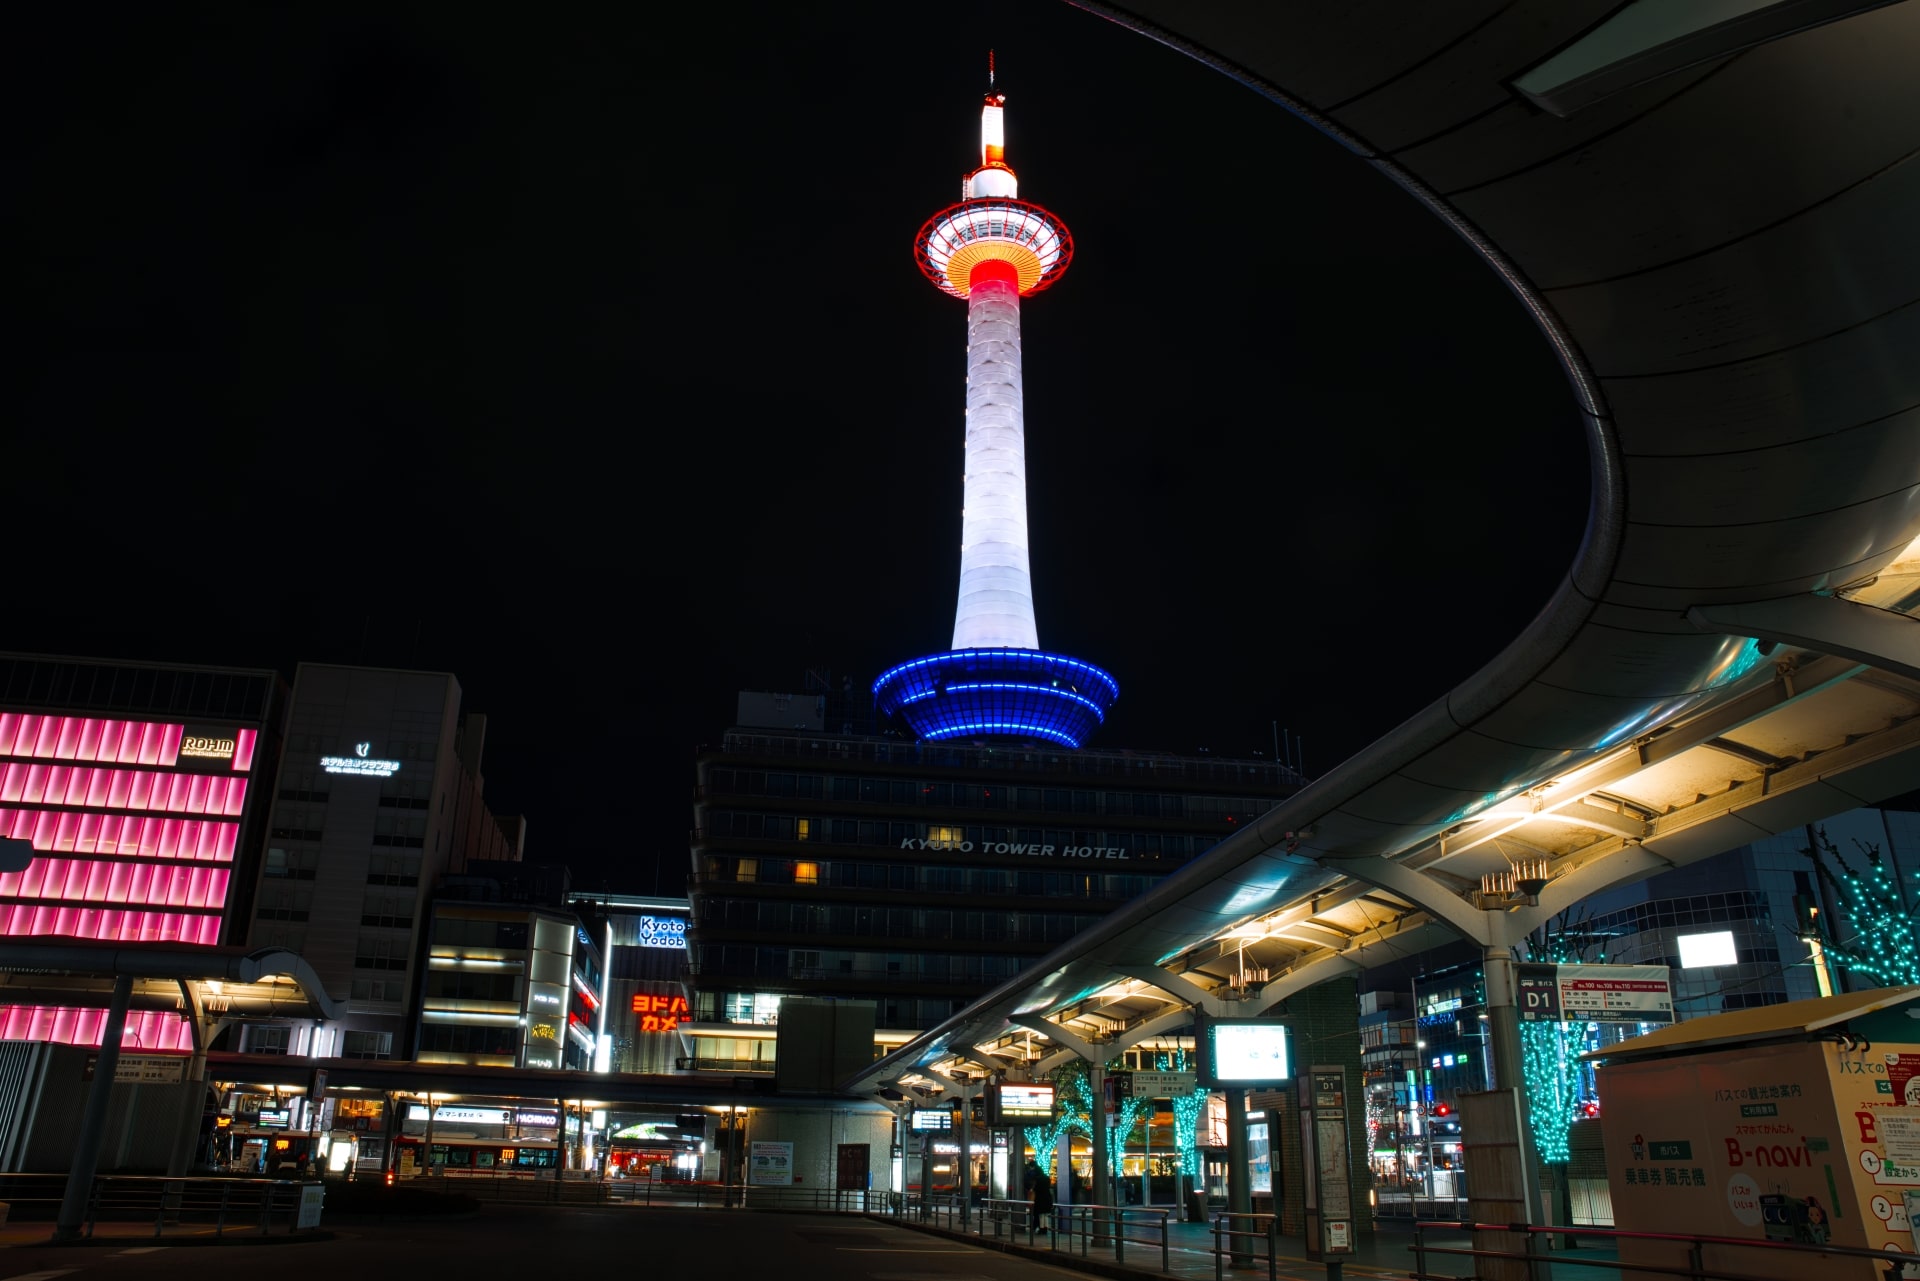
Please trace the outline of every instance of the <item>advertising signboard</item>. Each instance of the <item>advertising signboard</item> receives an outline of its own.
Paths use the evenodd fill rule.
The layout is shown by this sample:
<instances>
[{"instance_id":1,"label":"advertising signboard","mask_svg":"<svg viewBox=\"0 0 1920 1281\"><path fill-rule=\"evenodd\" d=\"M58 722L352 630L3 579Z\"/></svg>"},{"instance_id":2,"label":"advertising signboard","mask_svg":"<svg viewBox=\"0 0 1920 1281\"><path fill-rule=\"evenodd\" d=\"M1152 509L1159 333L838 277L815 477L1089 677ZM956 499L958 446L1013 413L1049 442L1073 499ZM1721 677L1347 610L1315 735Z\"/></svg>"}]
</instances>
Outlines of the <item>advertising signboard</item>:
<instances>
[{"instance_id":1,"label":"advertising signboard","mask_svg":"<svg viewBox=\"0 0 1920 1281\"><path fill-rule=\"evenodd\" d=\"M749 1144L748 1184L755 1186L789 1186L793 1181L792 1142L756 1141Z\"/></svg>"},{"instance_id":2,"label":"advertising signboard","mask_svg":"<svg viewBox=\"0 0 1920 1281\"><path fill-rule=\"evenodd\" d=\"M1286 1024L1271 1018L1241 1019L1220 1019L1197 1014L1195 1024L1198 1070L1195 1076L1199 1084L1218 1088L1278 1086L1292 1080L1290 1030Z\"/></svg>"},{"instance_id":3,"label":"advertising signboard","mask_svg":"<svg viewBox=\"0 0 1920 1281\"><path fill-rule=\"evenodd\" d=\"M1599 1070L1604 1145L1616 1227L1626 1231L1708 1235L1766 1242L1908 1250L1914 1241L1907 1195L1920 1192L1920 1110L1893 1093L1888 1068L1920 1047L1885 1043L1818 1041L1750 1046L1654 1061L1609 1064ZM1725 1246L1708 1263L1751 1276L1804 1278L1807 1258ZM1631 1263L1687 1263L1664 1243L1622 1241L1621 1258ZM1823 1258L1822 1278L1877 1278L1883 1273L1866 1259Z\"/></svg>"},{"instance_id":4,"label":"advertising signboard","mask_svg":"<svg viewBox=\"0 0 1920 1281\"><path fill-rule=\"evenodd\" d=\"M863 1143L843 1143L836 1146L836 1191L858 1191L867 1189L870 1184L870 1145Z\"/></svg>"},{"instance_id":5,"label":"advertising signboard","mask_svg":"<svg viewBox=\"0 0 1920 1281\"><path fill-rule=\"evenodd\" d=\"M997 1087L997 1116L999 1120L1012 1121L1027 1119L1050 1119L1054 1109L1054 1087L1050 1084L1004 1083Z\"/></svg>"}]
</instances>

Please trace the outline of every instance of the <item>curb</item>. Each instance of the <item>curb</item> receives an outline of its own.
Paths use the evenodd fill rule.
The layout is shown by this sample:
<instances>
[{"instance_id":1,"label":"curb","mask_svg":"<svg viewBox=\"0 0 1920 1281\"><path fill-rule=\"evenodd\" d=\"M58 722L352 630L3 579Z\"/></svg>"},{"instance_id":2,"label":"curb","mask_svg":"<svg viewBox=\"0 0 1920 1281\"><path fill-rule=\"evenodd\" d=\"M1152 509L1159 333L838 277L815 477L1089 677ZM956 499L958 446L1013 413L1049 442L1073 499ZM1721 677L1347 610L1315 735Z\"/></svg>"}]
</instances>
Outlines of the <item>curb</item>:
<instances>
[{"instance_id":1,"label":"curb","mask_svg":"<svg viewBox=\"0 0 1920 1281\"><path fill-rule=\"evenodd\" d=\"M869 1214L865 1217L905 1228L941 1239L962 1242L972 1246L1081 1272L1112 1278L1116 1281L1168 1281L1170 1274L1156 1269L1143 1269L1076 1254L1066 1250L1044 1249L1023 1244L1013 1240L963 1234L890 1216Z\"/></svg>"}]
</instances>

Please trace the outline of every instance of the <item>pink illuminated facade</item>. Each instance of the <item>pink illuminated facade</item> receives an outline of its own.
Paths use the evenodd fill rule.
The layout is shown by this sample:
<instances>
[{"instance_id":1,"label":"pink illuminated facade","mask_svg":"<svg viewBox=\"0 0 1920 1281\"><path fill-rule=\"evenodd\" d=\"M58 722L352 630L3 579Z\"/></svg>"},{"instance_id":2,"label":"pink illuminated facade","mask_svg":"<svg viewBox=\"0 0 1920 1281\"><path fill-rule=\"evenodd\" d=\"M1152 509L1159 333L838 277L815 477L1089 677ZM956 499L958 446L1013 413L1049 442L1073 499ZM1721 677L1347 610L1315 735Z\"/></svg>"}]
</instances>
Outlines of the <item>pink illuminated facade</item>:
<instances>
[{"instance_id":1,"label":"pink illuminated facade","mask_svg":"<svg viewBox=\"0 0 1920 1281\"><path fill-rule=\"evenodd\" d=\"M264 768L270 779L284 686L271 672L189 668L0 654L0 835L30 843L36 855L24 871L0 873L0 935L210 945L245 939L228 924L244 907L229 896L253 883L267 807L256 779ZM0 1038L97 1044L105 1011L85 1008L0 1006ZM171 1012L132 1012L123 1045L145 1049L191 1048L183 1021Z\"/></svg>"}]
</instances>

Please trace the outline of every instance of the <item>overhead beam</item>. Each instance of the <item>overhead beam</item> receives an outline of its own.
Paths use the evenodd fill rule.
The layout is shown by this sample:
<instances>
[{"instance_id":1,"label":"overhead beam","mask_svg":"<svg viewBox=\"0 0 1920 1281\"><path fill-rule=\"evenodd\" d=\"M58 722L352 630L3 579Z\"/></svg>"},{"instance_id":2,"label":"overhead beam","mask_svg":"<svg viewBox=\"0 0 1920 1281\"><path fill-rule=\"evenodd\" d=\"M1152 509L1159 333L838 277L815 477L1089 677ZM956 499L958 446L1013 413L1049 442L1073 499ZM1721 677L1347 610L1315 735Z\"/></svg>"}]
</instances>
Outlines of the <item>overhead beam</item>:
<instances>
[{"instance_id":1,"label":"overhead beam","mask_svg":"<svg viewBox=\"0 0 1920 1281\"><path fill-rule=\"evenodd\" d=\"M1182 975L1174 974L1154 966L1115 966L1115 972L1145 983L1215 1017L1227 1017L1228 1003L1205 988Z\"/></svg>"},{"instance_id":2,"label":"overhead beam","mask_svg":"<svg viewBox=\"0 0 1920 1281\"><path fill-rule=\"evenodd\" d=\"M1483 946L1491 942L1494 928L1489 918L1492 914L1471 906L1456 894L1437 884L1421 872L1379 855L1355 858L1322 857L1319 861L1326 868L1389 891L1452 927L1466 939Z\"/></svg>"},{"instance_id":3,"label":"overhead beam","mask_svg":"<svg viewBox=\"0 0 1920 1281\"><path fill-rule=\"evenodd\" d=\"M1911 679L1920 679L1920 619L1836 597L1812 594L1771 600L1690 607L1685 618L1702 631L1717 632L1842 656Z\"/></svg>"}]
</instances>

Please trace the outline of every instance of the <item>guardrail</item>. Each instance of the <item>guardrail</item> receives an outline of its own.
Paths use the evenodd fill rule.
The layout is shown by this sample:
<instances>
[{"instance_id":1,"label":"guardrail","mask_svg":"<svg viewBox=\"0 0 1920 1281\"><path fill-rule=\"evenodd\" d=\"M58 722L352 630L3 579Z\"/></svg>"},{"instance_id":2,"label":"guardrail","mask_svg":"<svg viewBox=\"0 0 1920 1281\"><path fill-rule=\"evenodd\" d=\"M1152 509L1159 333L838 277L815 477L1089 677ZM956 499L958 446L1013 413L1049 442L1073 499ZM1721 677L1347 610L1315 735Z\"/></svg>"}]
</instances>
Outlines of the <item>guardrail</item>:
<instances>
[{"instance_id":1,"label":"guardrail","mask_svg":"<svg viewBox=\"0 0 1920 1281\"><path fill-rule=\"evenodd\" d=\"M879 1191L857 1190L842 1191L824 1187L731 1185L699 1181L602 1178L570 1171L557 1179L552 1171L534 1173L476 1174L456 1171L409 1181L451 1192L460 1192L486 1202L502 1204L621 1205L691 1208L735 1208L855 1213L885 1212L887 1194Z\"/></svg>"},{"instance_id":2,"label":"guardrail","mask_svg":"<svg viewBox=\"0 0 1920 1281\"><path fill-rule=\"evenodd\" d=\"M1269 1281L1277 1280L1279 1216L1272 1214L1240 1213L1228 1211L1214 1214L1211 1221L1216 1281L1223 1281L1226 1267L1250 1268L1257 1254L1264 1254ZM1264 1243L1263 1251L1255 1252L1254 1242Z\"/></svg>"},{"instance_id":3,"label":"guardrail","mask_svg":"<svg viewBox=\"0 0 1920 1281\"><path fill-rule=\"evenodd\" d=\"M274 1232L318 1231L320 1207L307 1189L316 1189L323 1198L325 1185L317 1180L302 1181L219 1177L174 1178L108 1175L94 1177L84 1222L84 1235L92 1237L99 1222L152 1223L155 1239L170 1235L203 1235L209 1225L215 1238L236 1232L264 1236ZM0 1200L9 1204L9 1222L45 1222L51 1231L58 1216L67 1183L65 1174L0 1174ZM303 1208L310 1222L301 1225Z\"/></svg>"},{"instance_id":4,"label":"guardrail","mask_svg":"<svg viewBox=\"0 0 1920 1281\"><path fill-rule=\"evenodd\" d=\"M1553 1263L1545 1238L1570 1235L1618 1242L1637 1241L1671 1244L1675 1263L1625 1262L1615 1259L1581 1257L1577 1264L1582 1268L1612 1268L1617 1271L1685 1278L1689 1281L1768 1281L1751 1273L1732 1270L1738 1262L1708 1261L1708 1251L1736 1260L1743 1251L1750 1258L1765 1256L1779 1263L1793 1256L1798 1263L1792 1275L1815 1277L1822 1275L1819 1260L1855 1258L1890 1266L1891 1275L1900 1276L1907 1265L1920 1266L1920 1255L1898 1251L1742 1238L1519 1224L1491 1224L1460 1221L1415 1224L1412 1251L1416 1262L1410 1281L1456 1281L1451 1273L1430 1273L1427 1264L1430 1255L1523 1262L1528 1281L1544 1281ZM1505 1234L1516 1243L1513 1250L1428 1245L1423 1238L1426 1230L1469 1231L1479 1240L1482 1234Z\"/></svg>"},{"instance_id":5,"label":"guardrail","mask_svg":"<svg viewBox=\"0 0 1920 1281\"><path fill-rule=\"evenodd\" d=\"M1125 1263L1127 1245L1158 1247L1162 1272L1170 1269L1170 1226L1177 1212L1163 1207L1058 1204L1036 1220L1029 1201L989 1198L963 1205L957 1196L909 1194L898 1196L877 1195L887 1200L874 1208L924 1222L937 1221L945 1230L1016 1241L1024 1234L1027 1245L1037 1245L1043 1239L1051 1250L1087 1255L1092 1247L1113 1248L1115 1263Z\"/></svg>"}]
</instances>

